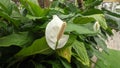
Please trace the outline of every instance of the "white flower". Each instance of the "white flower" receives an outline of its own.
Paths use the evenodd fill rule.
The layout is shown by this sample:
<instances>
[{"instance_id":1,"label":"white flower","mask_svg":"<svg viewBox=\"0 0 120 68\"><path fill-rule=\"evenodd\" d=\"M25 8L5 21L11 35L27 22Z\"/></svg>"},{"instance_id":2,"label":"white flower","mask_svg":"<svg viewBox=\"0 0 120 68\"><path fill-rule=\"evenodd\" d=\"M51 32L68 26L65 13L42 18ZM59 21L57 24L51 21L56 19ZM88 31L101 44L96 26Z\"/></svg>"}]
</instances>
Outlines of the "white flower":
<instances>
[{"instance_id":1,"label":"white flower","mask_svg":"<svg viewBox=\"0 0 120 68\"><path fill-rule=\"evenodd\" d=\"M64 31L66 26L66 22L63 22L57 15L53 15L53 19L50 21L46 27L45 35L47 43L48 43L49 47L53 49L53 50L58 49L64 47L64 46L67 42L69 37L69 35L64 35Z\"/></svg>"},{"instance_id":2,"label":"white flower","mask_svg":"<svg viewBox=\"0 0 120 68\"><path fill-rule=\"evenodd\" d=\"M94 27L93 25L94 31L98 31L100 28L99 22L97 22L99 21L95 22Z\"/></svg>"}]
</instances>

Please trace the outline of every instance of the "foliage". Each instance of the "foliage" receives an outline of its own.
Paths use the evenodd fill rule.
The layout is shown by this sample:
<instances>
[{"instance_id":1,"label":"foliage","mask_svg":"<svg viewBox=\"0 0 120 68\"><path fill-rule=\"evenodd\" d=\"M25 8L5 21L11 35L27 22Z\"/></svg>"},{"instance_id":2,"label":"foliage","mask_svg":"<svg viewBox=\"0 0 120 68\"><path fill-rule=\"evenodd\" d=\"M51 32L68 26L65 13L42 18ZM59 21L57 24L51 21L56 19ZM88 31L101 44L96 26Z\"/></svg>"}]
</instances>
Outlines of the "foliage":
<instances>
[{"instance_id":1,"label":"foliage","mask_svg":"<svg viewBox=\"0 0 120 68\"><path fill-rule=\"evenodd\" d=\"M18 7L13 1L9 0L0 0L0 68L51 68L89 68L91 64L91 62L90 58L94 55L95 55L102 60L102 58L100 55L99 48L103 48L103 51L108 52L104 41L107 37L107 34L111 35L112 34L111 29L119 29L120 25L118 22L119 19L116 19L116 17L119 18L117 15L113 15L113 13L104 13L107 12L111 12L106 10L101 10L94 8L102 2L102 0L84 0L84 2L85 8L82 10L79 8L73 3L71 3L65 0L62 3L60 0L56 0L51 3L50 7L46 8L41 8L37 0L20 0L20 3ZM70 35L69 39L64 47L60 49L54 50L51 49L46 42L45 35L45 30L46 26L50 20L51 20L53 15L57 15L68 24L65 30L65 34ZM93 27L96 21L98 21L100 25L100 30L96 31L95 31ZM110 25L112 24L116 25L114 26ZM115 28L117 24L118 28ZM111 22L109 20L113 20ZM106 22L110 22L110 23L108 23Z\"/></svg>"},{"instance_id":2,"label":"foliage","mask_svg":"<svg viewBox=\"0 0 120 68\"><path fill-rule=\"evenodd\" d=\"M100 67L105 68L119 68L119 64L120 66L119 61L120 60L118 60L120 56L119 52L120 54L120 51L116 50L109 49L109 54L103 53L105 52L102 53L104 58L105 60L106 58L105 62L104 62L100 60L97 61L95 68L102 68ZM112 59L111 60L111 58L112 58Z\"/></svg>"}]
</instances>

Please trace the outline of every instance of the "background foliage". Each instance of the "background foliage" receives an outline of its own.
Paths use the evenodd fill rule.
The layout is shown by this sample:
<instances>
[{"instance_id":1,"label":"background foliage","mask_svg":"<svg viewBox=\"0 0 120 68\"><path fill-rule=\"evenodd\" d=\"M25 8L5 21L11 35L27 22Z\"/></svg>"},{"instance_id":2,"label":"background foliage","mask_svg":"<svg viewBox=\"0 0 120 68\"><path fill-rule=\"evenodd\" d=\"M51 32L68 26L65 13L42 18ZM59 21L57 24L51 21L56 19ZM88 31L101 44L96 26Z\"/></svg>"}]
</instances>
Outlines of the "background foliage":
<instances>
[{"instance_id":1,"label":"background foliage","mask_svg":"<svg viewBox=\"0 0 120 68\"><path fill-rule=\"evenodd\" d=\"M120 24L118 23L119 21L119 14L117 14L103 8L101 10L96 8L100 3L101 5L102 0L84 0L83 4L85 8L81 7L77 7L80 6L75 4L68 1L66 1L54 0L49 7L45 8L40 7L38 1L36 0L20 0L20 4L15 4L13 1L9 0L0 0L0 67L3 68L89 68L92 62L90 58L94 55L96 55L99 59L103 61L106 60L101 56L103 55L99 52L99 48L102 48L104 52L109 53L109 52L105 43L104 40L107 39L107 35L112 35L111 29L115 29L119 30ZM69 35L70 37L66 45L62 48L54 51L50 48L46 42L45 35L45 29L48 22L52 19L52 15L57 15L63 20L67 22L67 26L65 32L65 33ZM96 32L93 27L96 21L98 21L100 25L100 29Z\"/></svg>"}]
</instances>

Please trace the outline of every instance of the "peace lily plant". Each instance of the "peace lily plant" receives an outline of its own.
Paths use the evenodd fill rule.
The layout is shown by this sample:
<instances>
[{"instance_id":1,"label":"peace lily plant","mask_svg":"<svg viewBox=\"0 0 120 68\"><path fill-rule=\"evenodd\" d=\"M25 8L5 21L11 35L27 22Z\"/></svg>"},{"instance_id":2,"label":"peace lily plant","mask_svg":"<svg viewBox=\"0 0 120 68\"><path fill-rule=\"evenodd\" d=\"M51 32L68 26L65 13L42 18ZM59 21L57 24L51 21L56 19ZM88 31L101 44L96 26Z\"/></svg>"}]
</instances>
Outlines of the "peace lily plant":
<instances>
[{"instance_id":1,"label":"peace lily plant","mask_svg":"<svg viewBox=\"0 0 120 68\"><path fill-rule=\"evenodd\" d=\"M95 55L98 59L102 59L100 61L104 60L105 59L101 57L101 52L99 52L99 48L102 48L104 53L104 51L107 52L107 46L105 43L104 39L107 39L107 34L111 35L112 33L111 29L115 29L120 30L120 28L119 21L117 20L120 16L107 10L103 9L100 10L96 8L99 4L101 4L102 0L84 0L84 5L83 5L85 8L81 10L82 6L81 8L78 4L77 6L77 0L76 1L76 5L75 3L71 3L71 1L65 0L64 1L64 2L60 0L53 0L50 4L50 6L46 7L46 1L39 3L41 1L35 0L19 0L19 5L18 5L13 2L10 2L14 0L0 0L0 12L0 68L52 68L90 68L93 61L91 61L91 57ZM109 63L106 60L102 63ZM65 32L69 35L65 35L64 33ZM48 23L47 26L43 26L46 25L47 21ZM51 16L53 16L53 19L51 19ZM111 67L114 68L118 68L116 67ZM52 20L50 21L48 22L48 20ZM21 7L20 9L18 8ZM44 7L46 8L41 8ZM61 18L58 17L60 16ZM104 67L99 67L102 68Z\"/></svg>"},{"instance_id":2,"label":"peace lily plant","mask_svg":"<svg viewBox=\"0 0 120 68\"><path fill-rule=\"evenodd\" d=\"M64 46L68 40L69 36L70 35L64 35L64 31L66 26L66 22L63 22L57 15L53 15L53 19L48 23L46 27L45 34L46 40L50 48L54 49L52 50L58 49L64 47Z\"/></svg>"}]
</instances>

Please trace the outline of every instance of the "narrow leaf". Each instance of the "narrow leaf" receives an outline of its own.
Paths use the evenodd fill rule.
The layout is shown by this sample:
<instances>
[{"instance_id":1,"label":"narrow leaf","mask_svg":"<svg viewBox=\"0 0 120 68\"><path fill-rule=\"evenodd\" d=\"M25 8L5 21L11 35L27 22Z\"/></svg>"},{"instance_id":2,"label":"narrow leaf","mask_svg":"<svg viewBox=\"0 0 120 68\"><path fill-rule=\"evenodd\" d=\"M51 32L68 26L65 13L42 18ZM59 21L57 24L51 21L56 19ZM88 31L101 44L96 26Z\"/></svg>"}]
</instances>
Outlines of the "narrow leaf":
<instances>
[{"instance_id":1,"label":"narrow leaf","mask_svg":"<svg viewBox=\"0 0 120 68\"><path fill-rule=\"evenodd\" d=\"M90 62L88 57L87 52L83 43L76 40L73 44L73 46L72 44L74 51L75 49L75 53L73 53L73 56L79 61L85 65L89 66L90 63L88 62Z\"/></svg>"},{"instance_id":2,"label":"narrow leaf","mask_svg":"<svg viewBox=\"0 0 120 68\"><path fill-rule=\"evenodd\" d=\"M86 17L78 17L74 19L73 22L77 24L84 24L89 23L95 21L95 19L94 18Z\"/></svg>"},{"instance_id":3,"label":"narrow leaf","mask_svg":"<svg viewBox=\"0 0 120 68\"><path fill-rule=\"evenodd\" d=\"M31 38L32 37L28 36L28 32L22 32L20 33L14 33L10 35L2 37L1 39L0 37L0 46L7 47L12 45L21 46L27 43L28 41L26 40L31 39Z\"/></svg>"},{"instance_id":4,"label":"narrow leaf","mask_svg":"<svg viewBox=\"0 0 120 68\"><path fill-rule=\"evenodd\" d=\"M18 57L24 57L36 54L50 54L53 50L50 48L49 47L46 42L45 38L44 37L39 39L38 39L34 41L32 45L26 48L24 48L14 56Z\"/></svg>"},{"instance_id":5,"label":"narrow leaf","mask_svg":"<svg viewBox=\"0 0 120 68\"><path fill-rule=\"evenodd\" d=\"M90 29L80 25L74 24L70 24L68 23L65 31L68 32L75 32L79 34L93 34L98 33L93 30L90 30ZM93 28L92 26L91 28Z\"/></svg>"}]
</instances>

